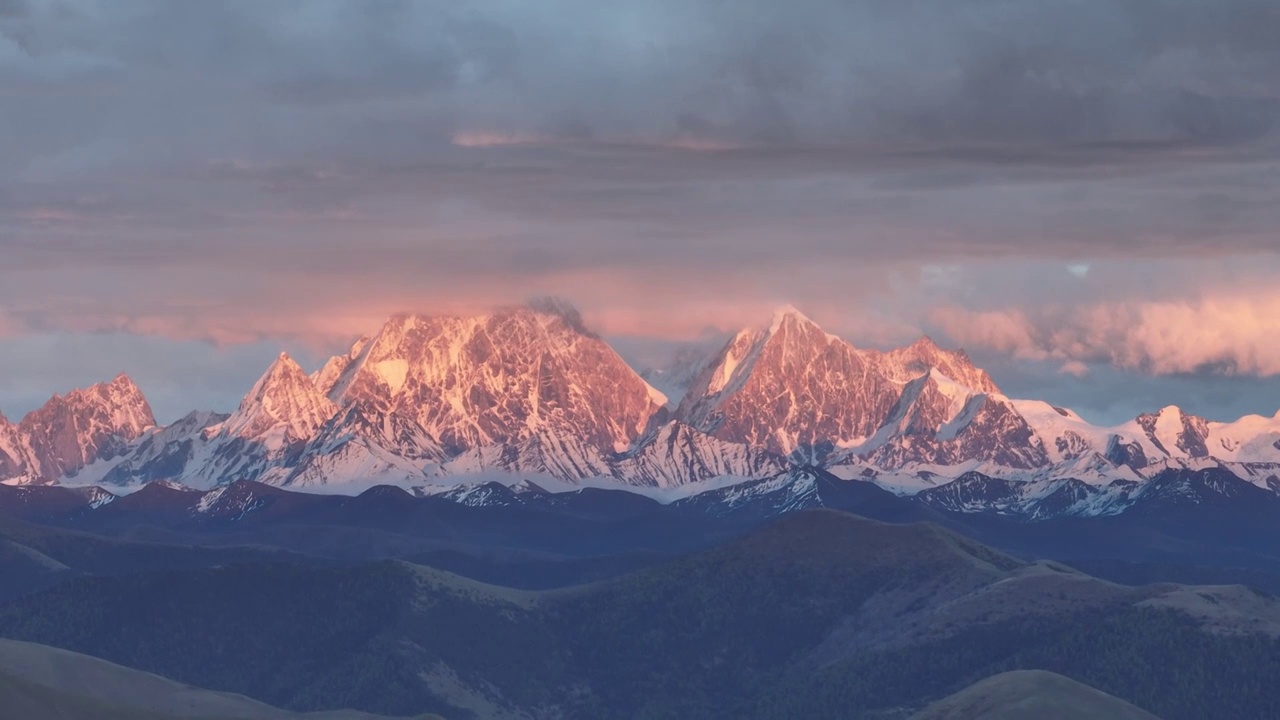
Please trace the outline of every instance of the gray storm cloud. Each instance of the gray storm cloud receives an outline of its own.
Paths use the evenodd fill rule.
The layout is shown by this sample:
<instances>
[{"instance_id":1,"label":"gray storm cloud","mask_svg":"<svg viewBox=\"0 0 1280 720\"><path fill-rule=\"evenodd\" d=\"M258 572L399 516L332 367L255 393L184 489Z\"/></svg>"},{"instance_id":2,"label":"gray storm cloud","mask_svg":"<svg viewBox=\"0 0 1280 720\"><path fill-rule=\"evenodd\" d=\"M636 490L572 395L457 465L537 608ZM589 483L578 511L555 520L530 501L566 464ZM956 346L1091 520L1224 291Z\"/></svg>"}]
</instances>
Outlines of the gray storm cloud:
<instances>
[{"instance_id":1,"label":"gray storm cloud","mask_svg":"<svg viewBox=\"0 0 1280 720\"><path fill-rule=\"evenodd\" d=\"M639 141L695 136L752 144L884 142L1218 142L1257 139L1274 129L1280 97L1280 12L1267 0L1156 0L1015 2L1011 0L868 2L740 0L504 1L313 1L169 3L156 0L10 0L0 15L0 70L6 97L26 99L14 122L23 131L4 153L12 164L81 148L84 162L107 159L110 145L160 132L165 139L199 140L193 151L261 149L289 134L279 151L345 138L331 153L387 155L378 138L342 136L353 126L392 131L388 140L405 141L417 130L419 146L461 130ZM51 122L42 110L89 108Z\"/></svg>"}]
</instances>

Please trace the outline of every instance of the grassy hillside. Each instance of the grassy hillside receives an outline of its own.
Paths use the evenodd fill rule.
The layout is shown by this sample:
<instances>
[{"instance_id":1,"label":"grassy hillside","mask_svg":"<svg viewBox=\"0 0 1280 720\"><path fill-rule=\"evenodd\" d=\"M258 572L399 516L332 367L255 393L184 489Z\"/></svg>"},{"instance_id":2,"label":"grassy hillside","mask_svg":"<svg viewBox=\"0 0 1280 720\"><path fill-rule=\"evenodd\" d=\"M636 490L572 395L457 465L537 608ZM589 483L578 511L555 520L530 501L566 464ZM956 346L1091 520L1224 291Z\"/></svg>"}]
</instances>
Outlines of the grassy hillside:
<instances>
[{"instance_id":1,"label":"grassy hillside","mask_svg":"<svg viewBox=\"0 0 1280 720\"><path fill-rule=\"evenodd\" d=\"M75 653L27 643L0 640L0 716L25 720L379 720L379 716L355 711L337 711L309 714L299 714L272 707L245 697L200 689ZM424 716L418 720L442 720L439 715Z\"/></svg>"},{"instance_id":2,"label":"grassy hillside","mask_svg":"<svg viewBox=\"0 0 1280 720\"><path fill-rule=\"evenodd\" d=\"M0 607L0 634L87 653L193 684L241 694L298 711L346 707L387 714L439 713L448 717L835 718L902 716L993 674L1030 667L1054 670L1175 720L1205 717L1206 708L1221 707L1229 718L1280 718L1280 645L1270 636L1252 634L1243 616L1275 608L1268 597L1219 593L1237 606L1214 616L1213 634L1185 612L1187 592L1171 586L1128 587L1102 582L1057 564L1028 564L930 524L890 525L831 511L799 512L734 543L633 574L569 589L534 592L500 588L393 560L344 568L260 564L79 579Z\"/></svg>"},{"instance_id":3,"label":"grassy hillside","mask_svg":"<svg viewBox=\"0 0 1280 720\"><path fill-rule=\"evenodd\" d=\"M1158 720L1155 716L1114 697L1057 674L1040 671L1014 671L989 678L934 704L915 716L911 720Z\"/></svg>"},{"instance_id":4,"label":"grassy hillside","mask_svg":"<svg viewBox=\"0 0 1280 720\"><path fill-rule=\"evenodd\" d=\"M286 562L296 564L320 564L318 560L294 553L267 547L202 547L180 544L142 542L106 537L78 531L40 526L0 516L0 576L6 580L0 584L0 602L37 590L41 590L68 579L88 575L128 574L170 569L192 569L253 562Z\"/></svg>"},{"instance_id":5,"label":"grassy hillside","mask_svg":"<svg viewBox=\"0 0 1280 720\"><path fill-rule=\"evenodd\" d=\"M8 674L0 673L0 705L3 709L6 717L19 718L26 720L177 720L177 716L155 714L128 707L116 707L90 700L19 679Z\"/></svg>"}]
</instances>

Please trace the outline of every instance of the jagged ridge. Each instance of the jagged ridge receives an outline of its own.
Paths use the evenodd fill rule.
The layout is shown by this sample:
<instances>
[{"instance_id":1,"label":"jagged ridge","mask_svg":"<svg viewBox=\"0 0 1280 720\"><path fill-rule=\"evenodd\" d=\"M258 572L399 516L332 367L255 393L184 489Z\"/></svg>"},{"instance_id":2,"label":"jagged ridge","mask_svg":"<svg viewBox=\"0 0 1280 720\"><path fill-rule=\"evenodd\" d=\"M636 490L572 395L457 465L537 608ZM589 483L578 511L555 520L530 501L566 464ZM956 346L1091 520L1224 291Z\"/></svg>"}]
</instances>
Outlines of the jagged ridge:
<instances>
[{"instance_id":1,"label":"jagged ridge","mask_svg":"<svg viewBox=\"0 0 1280 720\"><path fill-rule=\"evenodd\" d=\"M826 466L841 477L867 479L903 494L926 491L949 509L980 508L1027 515L1104 512L1139 496L1131 488L1167 471L1226 468L1238 478L1271 492L1280 489L1280 416L1214 424L1170 407L1114 428L1096 428L1068 410L1033 401L1011 400L961 351L943 350L926 337L898 351L862 350L827 332L792 307L780 311L766 328L742 330L705 362L675 410L563 303L543 303L470 317L399 315L309 376L286 354L276 359L230 417L197 412L170 426L157 429L142 393L126 378L57 397L16 425L0 417L0 478L10 483L46 480L127 485L167 479L203 489L249 479L286 487L345 482L355 489L385 481L405 486L439 485L449 476L481 477L495 473L573 482L603 478L635 486L670 488L711 479L770 481L797 464ZM680 359L687 373L700 364L687 352ZM945 493L929 490L960 477Z\"/></svg>"}]
</instances>

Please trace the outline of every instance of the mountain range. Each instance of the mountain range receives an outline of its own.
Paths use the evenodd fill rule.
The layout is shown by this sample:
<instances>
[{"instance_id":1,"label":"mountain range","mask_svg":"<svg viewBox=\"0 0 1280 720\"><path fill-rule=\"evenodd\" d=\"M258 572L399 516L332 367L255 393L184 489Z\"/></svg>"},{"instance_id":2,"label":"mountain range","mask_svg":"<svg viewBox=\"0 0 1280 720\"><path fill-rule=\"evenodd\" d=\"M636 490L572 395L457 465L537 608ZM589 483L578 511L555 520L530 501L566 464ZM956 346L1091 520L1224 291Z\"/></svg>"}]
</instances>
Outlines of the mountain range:
<instances>
[{"instance_id":1,"label":"mountain range","mask_svg":"<svg viewBox=\"0 0 1280 720\"><path fill-rule=\"evenodd\" d=\"M1124 513L1145 495L1172 491L1155 481L1176 470L1184 483L1201 471L1222 471L1224 492L1280 493L1280 414L1216 424L1171 406L1115 427L1095 427L1072 411L1035 400L1010 399L963 351L943 349L926 337L907 347L886 351L861 349L825 331L794 308L781 308L766 325L742 330L710 354L683 350L670 368L635 370L563 302L542 301L471 317L398 315L311 374L281 353L230 415L196 411L170 425L158 426L144 396L128 377L56 397L15 424L0 415L0 480L9 485L46 484L109 488L113 496L157 480L206 491L244 480L292 489L352 492L383 484L477 502L473 489L494 481L506 487L523 481L554 491L590 485L632 490L669 500L717 491L726 496L769 491L797 480L797 468L817 468L850 482L867 482L956 511L1008 514L1029 518Z\"/></svg>"}]
</instances>

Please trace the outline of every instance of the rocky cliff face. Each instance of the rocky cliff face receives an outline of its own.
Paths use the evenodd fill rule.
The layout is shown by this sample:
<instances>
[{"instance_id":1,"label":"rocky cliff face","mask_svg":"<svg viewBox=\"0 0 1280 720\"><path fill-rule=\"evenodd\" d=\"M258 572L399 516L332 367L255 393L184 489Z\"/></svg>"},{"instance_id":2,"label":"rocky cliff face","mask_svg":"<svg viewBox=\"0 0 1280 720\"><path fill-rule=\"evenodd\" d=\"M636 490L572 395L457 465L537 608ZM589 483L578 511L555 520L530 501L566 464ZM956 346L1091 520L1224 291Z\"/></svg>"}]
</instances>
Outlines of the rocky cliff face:
<instances>
[{"instance_id":1,"label":"rocky cliff face","mask_svg":"<svg viewBox=\"0 0 1280 720\"><path fill-rule=\"evenodd\" d=\"M723 440L760 447L781 455L847 445L874 434L898 399L901 388L870 358L848 343L826 332L796 310L789 309L779 312L768 329L743 331L733 338L690 389L677 411L677 417L690 425Z\"/></svg>"},{"instance_id":2,"label":"rocky cliff face","mask_svg":"<svg viewBox=\"0 0 1280 720\"><path fill-rule=\"evenodd\" d=\"M623 452L645 433L665 402L603 340L585 331L576 315L521 307L472 318L396 316L373 339L359 347L328 390L330 399L343 408L358 407L370 418L399 418L422 428L448 456L483 446L522 442L539 436L572 437L607 451Z\"/></svg>"},{"instance_id":3,"label":"rocky cliff face","mask_svg":"<svg viewBox=\"0 0 1280 720\"><path fill-rule=\"evenodd\" d=\"M25 466L27 475L50 480L78 472L92 461L116 457L126 451L130 444L155 424L151 409L142 393L127 376L121 375L111 382L71 392L64 396L56 395L41 407L25 416L14 431L11 425L8 431L0 427L0 445L0 452L11 459L0 462L13 474L18 466ZM9 453L26 458L17 459Z\"/></svg>"},{"instance_id":4,"label":"rocky cliff face","mask_svg":"<svg viewBox=\"0 0 1280 720\"><path fill-rule=\"evenodd\" d=\"M946 350L941 348L930 338L926 336L909 346L880 353L869 351L868 356L877 360L885 375L897 384L905 384L935 370L945 377L960 385L981 393L998 394L1000 390L986 371L976 367L963 350Z\"/></svg>"},{"instance_id":5,"label":"rocky cliff face","mask_svg":"<svg viewBox=\"0 0 1280 720\"><path fill-rule=\"evenodd\" d=\"M26 438L19 431L18 427L0 413L0 480L31 482L39 479L39 469L32 456L32 452Z\"/></svg>"},{"instance_id":6,"label":"rocky cliff face","mask_svg":"<svg viewBox=\"0 0 1280 720\"><path fill-rule=\"evenodd\" d=\"M260 440L276 448L282 448L306 442L313 438L320 427L330 420L337 411L336 405L321 392L315 383L290 356L282 353L244 398L236 412L222 425L221 432L227 435Z\"/></svg>"},{"instance_id":7,"label":"rocky cliff face","mask_svg":"<svg viewBox=\"0 0 1280 720\"><path fill-rule=\"evenodd\" d=\"M861 446L888 425L898 421L891 416L916 381L936 373L948 383L982 393L998 392L987 373L973 366L964 352L942 350L927 337L906 348L886 352L861 350L826 332L796 310L788 308L779 312L768 329L739 332L693 385L676 412L679 419L720 439L764 448L786 456L798 451L807 461L820 460L837 449ZM912 412L938 413L940 408L916 407ZM929 394L922 398L912 396L912 402L930 404Z\"/></svg>"},{"instance_id":8,"label":"rocky cliff face","mask_svg":"<svg viewBox=\"0 0 1280 720\"><path fill-rule=\"evenodd\" d=\"M1011 468L1028 469L1042 467L1050 462L1041 440L1011 402L1001 395L979 392L955 382L936 369L908 384L886 423L869 443L858 451L862 458L884 468L902 468L913 464L951 466L969 463L989 463Z\"/></svg>"},{"instance_id":9,"label":"rocky cliff face","mask_svg":"<svg viewBox=\"0 0 1280 720\"><path fill-rule=\"evenodd\" d=\"M1137 425L1144 431L1147 440L1165 455L1195 458L1206 457L1210 455L1206 442L1209 436L1209 425L1205 419L1184 413L1177 407L1166 407L1159 412L1141 415L1136 419Z\"/></svg>"}]
</instances>

